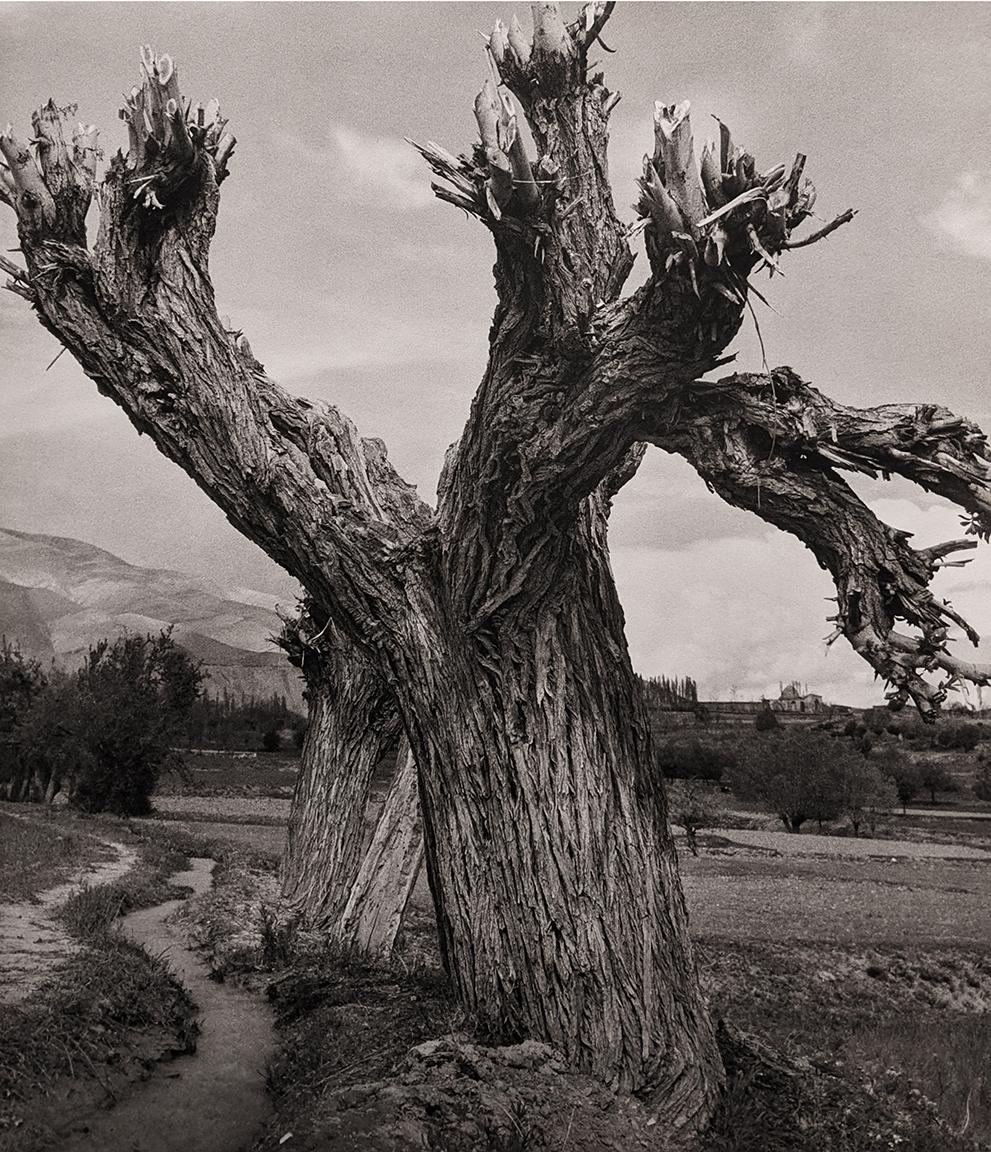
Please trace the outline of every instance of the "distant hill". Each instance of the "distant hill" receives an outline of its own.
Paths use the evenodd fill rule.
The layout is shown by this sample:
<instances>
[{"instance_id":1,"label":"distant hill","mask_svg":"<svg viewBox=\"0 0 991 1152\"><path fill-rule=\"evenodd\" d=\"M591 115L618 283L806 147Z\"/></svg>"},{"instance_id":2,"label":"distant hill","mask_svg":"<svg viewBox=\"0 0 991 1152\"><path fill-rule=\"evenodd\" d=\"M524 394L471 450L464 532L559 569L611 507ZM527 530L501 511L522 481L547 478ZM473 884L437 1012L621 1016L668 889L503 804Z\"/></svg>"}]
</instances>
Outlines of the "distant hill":
<instances>
[{"instance_id":1,"label":"distant hill","mask_svg":"<svg viewBox=\"0 0 991 1152\"><path fill-rule=\"evenodd\" d=\"M95 640L127 630L135 633L156 632L172 624L177 642L204 665L210 693L230 692L263 697L284 693L292 708L305 712L300 678L270 638L281 630L276 597L252 590L222 586L209 580L168 570L136 567L109 553L79 540L0 529L0 633L17 642L24 652L38 659L74 663Z\"/></svg>"}]
</instances>

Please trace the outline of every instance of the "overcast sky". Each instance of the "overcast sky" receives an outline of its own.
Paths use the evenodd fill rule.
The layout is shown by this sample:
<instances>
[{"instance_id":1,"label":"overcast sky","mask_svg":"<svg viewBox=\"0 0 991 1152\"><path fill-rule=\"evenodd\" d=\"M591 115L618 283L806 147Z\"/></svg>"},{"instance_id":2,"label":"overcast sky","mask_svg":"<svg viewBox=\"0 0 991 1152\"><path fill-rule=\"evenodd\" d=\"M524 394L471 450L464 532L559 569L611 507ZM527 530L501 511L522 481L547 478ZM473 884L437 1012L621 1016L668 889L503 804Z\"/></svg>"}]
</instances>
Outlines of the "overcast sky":
<instances>
[{"instance_id":1,"label":"overcast sky","mask_svg":"<svg viewBox=\"0 0 991 1152\"><path fill-rule=\"evenodd\" d=\"M0 4L0 117L27 135L30 111L51 96L101 127L107 153L123 142L119 95L138 80L138 44L174 55L186 96L219 99L238 139L211 259L219 307L243 329L272 376L297 393L329 399L354 418L365 435L383 436L398 467L431 501L445 447L458 437L483 366L492 307L491 250L484 227L431 197L427 174L402 137L430 139L461 152L475 137L472 100L487 72L479 32L514 11L506 4L16 4ZM697 141L709 135L717 113L765 169L806 151L823 216L854 206L860 215L827 242L786 258L787 278L761 283L776 311L756 305L770 364L786 364L844 402L939 401L991 428L991 308L991 7L985 4L678 4L620 3L607 32L606 83L624 95L612 119L611 165L617 204L632 219L633 179L651 140L651 103L690 98ZM645 674L694 675L708 697L753 698L798 678L830 699L864 704L881 698L870 671L844 644L824 650L831 583L800 543L710 495L688 465L655 450L617 503L610 540L635 664ZM174 567L292 597L292 582L230 527L208 500L101 396L67 354L45 372L58 348L17 296L0 292L0 526L79 537L136 563ZM859 485L881 516L929 544L960 535L954 510L908 485ZM949 570L938 587L984 632L991 634L991 547L967 569ZM735 345L740 370L760 370L759 348L750 324ZM16 246L11 213L0 205L0 245Z\"/></svg>"}]
</instances>

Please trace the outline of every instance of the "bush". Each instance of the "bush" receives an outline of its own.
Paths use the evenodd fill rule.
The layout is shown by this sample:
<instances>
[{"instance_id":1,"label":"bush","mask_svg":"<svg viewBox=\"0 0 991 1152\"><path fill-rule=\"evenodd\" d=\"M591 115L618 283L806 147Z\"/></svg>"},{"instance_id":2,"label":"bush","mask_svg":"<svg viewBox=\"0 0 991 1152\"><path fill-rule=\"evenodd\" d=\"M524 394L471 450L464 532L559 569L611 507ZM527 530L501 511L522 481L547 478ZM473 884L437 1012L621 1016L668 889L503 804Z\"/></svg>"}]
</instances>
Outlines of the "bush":
<instances>
[{"instance_id":1,"label":"bush","mask_svg":"<svg viewBox=\"0 0 991 1152\"><path fill-rule=\"evenodd\" d=\"M966 751L972 751L981 740L981 730L977 724L970 722L953 720L937 726L935 737L937 746L944 749L956 749Z\"/></svg>"},{"instance_id":2,"label":"bush","mask_svg":"<svg viewBox=\"0 0 991 1152\"><path fill-rule=\"evenodd\" d=\"M781 730L781 724L773 710L767 705L757 713L754 724L756 731L764 733Z\"/></svg>"},{"instance_id":3,"label":"bush","mask_svg":"<svg viewBox=\"0 0 991 1152\"><path fill-rule=\"evenodd\" d=\"M923 787L921 769L896 749L886 749L873 759L881 774L891 781L904 811L907 805Z\"/></svg>"},{"instance_id":4,"label":"bush","mask_svg":"<svg viewBox=\"0 0 991 1152\"><path fill-rule=\"evenodd\" d=\"M280 750L281 746L281 737L279 731L275 729L269 729L264 732L262 738L262 749L267 752L276 752Z\"/></svg>"},{"instance_id":5,"label":"bush","mask_svg":"<svg viewBox=\"0 0 991 1152\"><path fill-rule=\"evenodd\" d=\"M991 764L984 764L979 772L973 788L976 798L982 801L991 802Z\"/></svg>"},{"instance_id":6,"label":"bush","mask_svg":"<svg viewBox=\"0 0 991 1152\"><path fill-rule=\"evenodd\" d=\"M668 779L674 778L719 781L725 770L735 764L736 758L732 749L707 744L693 739L664 741L655 747L655 766Z\"/></svg>"}]
</instances>

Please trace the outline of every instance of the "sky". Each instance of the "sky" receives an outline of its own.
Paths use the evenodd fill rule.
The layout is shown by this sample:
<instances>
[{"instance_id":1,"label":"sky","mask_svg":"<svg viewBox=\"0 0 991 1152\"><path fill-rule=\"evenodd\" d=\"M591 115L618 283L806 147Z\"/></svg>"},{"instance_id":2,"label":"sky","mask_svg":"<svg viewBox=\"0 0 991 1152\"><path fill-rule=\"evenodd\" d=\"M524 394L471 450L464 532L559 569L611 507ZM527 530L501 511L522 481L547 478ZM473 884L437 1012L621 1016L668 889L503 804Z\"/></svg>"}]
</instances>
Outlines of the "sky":
<instances>
[{"instance_id":1,"label":"sky","mask_svg":"<svg viewBox=\"0 0 991 1152\"><path fill-rule=\"evenodd\" d=\"M445 447L459 436L483 367L493 301L491 240L483 226L430 195L428 174L403 137L433 140L458 153L476 137L471 104L487 73L481 32L514 12L510 4L484 3L0 4L0 117L28 135L31 111L51 96L100 128L107 155L125 141L116 108L138 77L140 43L174 56L184 95L204 102L216 96L238 139L210 261L220 311L244 331L271 376L295 393L328 399L388 445L393 463L432 502ZM940 402L990 428L991 300L991 6L984 4L620 4L607 29L606 84L624 96L612 115L611 174L620 212L633 219L634 179L652 140L652 102L690 99L698 146L722 117L764 170L805 151L824 218L853 206L857 219L823 243L787 256L784 277L760 284L775 311L755 305L769 364L789 364L823 391L846 403ZM882 699L872 673L842 640L826 650L831 582L799 542L711 495L687 464L652 448L640 473L618 498L609 535L634 664L645 675L692 675L706 698L757 698L796 678L832 701L863 705ZM295 586L102 396L67 354L47 369L59 349L18 296L0 291L0 526L85 539L137 564L172 567L275 593L291 607ZM855 483L883 519L915 533L919 547L961 535L953 507L904 483ZM941 573L935 589L991 636L991 548L984 547L970 566ZM760 344L750 322L733 346L739 371L761 370ZM16 246L13 214L0 204L0 246Z\"/></svg>"}]
</instances>

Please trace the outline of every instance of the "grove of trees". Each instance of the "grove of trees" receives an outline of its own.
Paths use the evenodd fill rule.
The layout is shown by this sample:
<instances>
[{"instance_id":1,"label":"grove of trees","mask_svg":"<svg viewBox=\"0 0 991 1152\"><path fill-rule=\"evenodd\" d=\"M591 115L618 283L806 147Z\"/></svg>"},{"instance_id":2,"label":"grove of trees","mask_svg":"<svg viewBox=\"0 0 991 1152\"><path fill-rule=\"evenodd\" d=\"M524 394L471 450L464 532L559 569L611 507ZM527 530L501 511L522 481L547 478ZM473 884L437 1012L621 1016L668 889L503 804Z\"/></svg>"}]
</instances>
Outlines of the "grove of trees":
<instances>
[{"instance_id":1,"label":"grove of trees","mask_svg":"<svg viewBox=\"0 0 991 1152\"><path fill-rule=\"evenodd\" d=\"M777 814L788 829L796 833L808 821L827 822L847 813L856 832L866 813L882 805L888 792L880 772L847 742L819 732L812 732L796 728L745 744L737 764L729 773L729 783L737 796L759 802Z\"/></svg>"},{"instance_id":2,"label":"grove of trees","mask_svg":"<svg viewBox=\"0 0 991 1152\"><path fill-rule=\"evenodd\" d=\"M103 640L90 648L81 667L74 669L54 667L45 671L6 643L0 651L0 716L3 724L0 751L0 786L6 799L48 801L63 791L69 804L87 812L108 811L124 815L146 814L159 773L174 762L173 746L200 691L201 672L166 631L158 636L123 635L114 640Z\"/></svg>"},{"instance_id":3,"label":"grove of trees","mask_svg":"<svg viewBox=\"0 0 991 1152\"><path fill-rule=\"evenodd\" d=\"M693 709L698 703L698 691L696 682L689 676L671 678L662 675L661 677L640 678L647 702L648 709L666 710L671 709Z\"/></svg>"},{"instance_id":4,"label":"grove of trees","mask_svg":"<svg viewBox=\"0 0 991 1152\"><path fill-rule=\"evenodd\" d=\"M830 400L789 367L712 379L747 313L752 273L836 230L852 212L800 235L816 200L804 157L760 164L721 123L719 143L696 153L688 104L656 104L632 232L616 215L607 167L608 117L617 100L590 59L614 5L593 2L569 22L554 3L535 5L532 30L498 21L488 38L492 74L474 101L478 138L457 156L430 142L419 146L440 196L488 229L495 246L496 303L486 368L461 439L450 449L433 508L396 473L382 441L366 439L337 408L292 397L269 378L245 339L219 318L207 262L235 142L218 110L185 101L172 58L142 50L141 77L122 110L129 142L97 180L97 131L51 101L33 115L31 134L1 133L0 197L16 212L24 266L2 256L11 286L107 396L223 509L230 521L303 584L311 604L299 641L305 661L335 643L335 659L312 663L311 714L296 829L288 871L335 867L354 875L351 827L379 741L360 727L370 712L396 715L410 747L442 954L454 990L484 1037L506 1040L530 1035L555 1045L568 1063L648 1102L663 1131L693 1132L710 1117L725 1076L696 970L662 785L655 770L642 692L631 665L606 542L612 499L636 472L647 443L684 457L719 497L798 537L836 582L835 628L890 686L891 702L935 715L954 676L988 683L991 673L950 653L946 636L962 620L928 588L943 558L974 540L917 548L877 517L842 478L844 470L902 476L958 504L979 536L991 533L988 442L977 426L930 402L861 409ZM625 293L635 233L643 235L650 275L641 287ZM98 187L99 230L91 247L85 217ZM790 799L781 809L799 821L808 807Z\"/></svg>"},{"instance_id":5,"label":"grove of trees","mask_svg":"<svg viewBox=\"0 0 991 1152\"><path fill-rule=\"evenodd\" d=\"M266 699L242 694L236 696L225 690L217 695L205 690L192 705L182 734L183 740L191 746L232 750L253 750L278 751L282 746L281 732L289 730L292 746L302 746L305 718L291 711L285 696L276 694Z\"/></svg>"}]
</instances>

